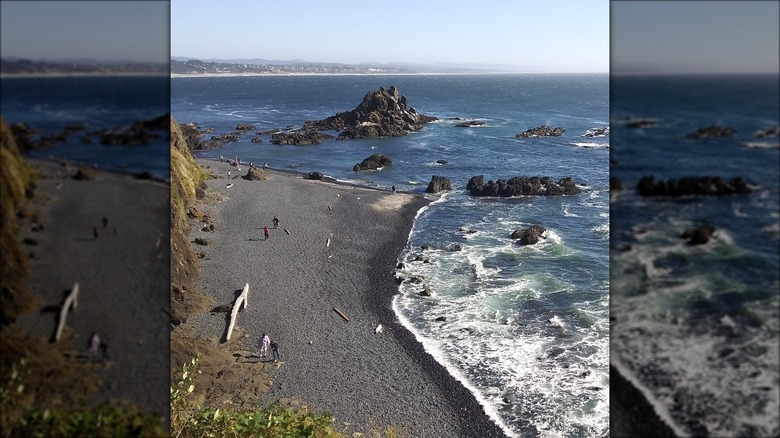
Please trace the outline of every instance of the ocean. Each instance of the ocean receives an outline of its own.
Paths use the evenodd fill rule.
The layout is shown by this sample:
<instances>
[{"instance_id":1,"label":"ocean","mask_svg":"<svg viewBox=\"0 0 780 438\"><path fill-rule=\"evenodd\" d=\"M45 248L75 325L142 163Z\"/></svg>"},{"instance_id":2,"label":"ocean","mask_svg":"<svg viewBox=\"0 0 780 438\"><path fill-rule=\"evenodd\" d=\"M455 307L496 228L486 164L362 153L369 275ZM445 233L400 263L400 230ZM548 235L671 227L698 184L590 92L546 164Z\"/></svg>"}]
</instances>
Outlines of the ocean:
<instances>
[{"instance_id":1,"label":"ocean","mask_svg":"<svg viewBox=\"0 0 780 438\"><path fill-rule=\"evenodd\" d=\"M51 135L63 132L67 124L82 124L87 131L93 131L129 127L135 122L154 119L169 113L170 79L166 76L134 76L113 75L103 76L3 77L0 81L2 114L8 124L24 122L31 128L42 130L42 135ZM106 146L97 141L90 143L81 142L79 134L69 137L68 141L49 148L25 152L26 156L41 158L54 157L114 171L133 173L147 172L167 181L170 177L170 157L168 132L160 132L161 137L147 145L129 146L118 145Z\"/></svg>"},{"instance_id":2,"label":"ocean","mask_svg":"<svg viewBox=\"0 0 780 438\"><path fill-rule=\"evenodd\" d=\"M603 437L609 434L609 136L585 136L609 125L609 77L605 74L559 75L518 75L281 76L231 77L176 77L171 79L171 113L178 123L195 122L219 135L234 131L239 123L257 127L227 147L195 153L202 158L224 157L302 172L318 171L337 180L422 194L433 174L451 179L454 189L418 213L406 250L399 256L405 276L422 275L433 292L431 297L419 296L420 286L403 283L392 305L400 320L445 368L471 391L489 414L512 436ZM253 143L256 132L301 125L355 108L367 92L395 86L418 112L440 118L417 132L401 137L339 141L334 139L310 146L272 145L268 134L261 137L263 143ZM469 177L483 175L486 181L521 176L571 177L584 189L580 195L555 197L474 198L464 190ZM509 237L513 230L539 223L547 229L546 238L536 245L518 246ZM376 152L390 157L395 165L371 172L352 172L353 165ZM518 139L514 135L543 124L567 130L559 137ZM484 121L482 126L457 128L458 118ZM418 253L428 257L431 263L413 262Z\"/></svg>"},{"instance_id":3,"label":"ocean","mask_svg":"<svg viewBox=\"0 0 780 438\"><path fill-rule=\"evenodd\" d=\"M611 202L611 261L612 363L640 387L678 434L701 436L779 436L778 414L780 394L780 357L778 353L780 268L780 153L778 136L756 137L755 132L780 125L778 75L709 76L615 76L612 80L612 176L622 180L623 189ZM744 177L754 190L751 194L719 197L641 198L635 189L640 178L648 174L664 180L686 176ZM680 235L686 228L709 223L717 229L714 238L704 245L687 245ZM688 139L685 135L711 125L735 128L731 137ZM625 122L639 119L652 120L651 126L633 129Z\"/></svg>"}]
</instances>

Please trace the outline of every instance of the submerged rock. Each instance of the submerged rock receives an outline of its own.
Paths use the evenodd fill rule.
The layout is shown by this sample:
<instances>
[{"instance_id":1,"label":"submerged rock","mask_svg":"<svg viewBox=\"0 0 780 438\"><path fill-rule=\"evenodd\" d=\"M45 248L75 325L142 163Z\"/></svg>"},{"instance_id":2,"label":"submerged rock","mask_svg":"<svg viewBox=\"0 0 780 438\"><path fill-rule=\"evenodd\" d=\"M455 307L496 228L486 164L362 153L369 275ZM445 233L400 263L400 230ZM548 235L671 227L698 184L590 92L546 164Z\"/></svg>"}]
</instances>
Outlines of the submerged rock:
<instances>
[{"instance_id":1,"label":"submerged rock","mask_svg":"<svg viewBox=\"0 0 780 438\"><path fill-rule=\"evenodd\" d=\"M715 125L705 128L701 128L693 132L686 135L686 138L691 139L705 138L716 137L729 137L733 135L736 130L732 127L725 127L725 128Z\"/></svg>"}]
</instances>

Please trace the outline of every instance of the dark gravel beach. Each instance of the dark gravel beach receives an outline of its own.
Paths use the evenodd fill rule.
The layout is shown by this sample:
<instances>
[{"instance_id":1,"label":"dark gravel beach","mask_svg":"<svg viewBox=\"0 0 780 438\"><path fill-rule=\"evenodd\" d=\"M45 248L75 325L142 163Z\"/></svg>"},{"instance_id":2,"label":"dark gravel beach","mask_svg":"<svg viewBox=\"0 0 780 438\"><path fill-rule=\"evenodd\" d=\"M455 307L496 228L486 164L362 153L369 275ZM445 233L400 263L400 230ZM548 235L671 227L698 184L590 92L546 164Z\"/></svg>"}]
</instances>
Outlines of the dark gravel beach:
<instances>
[{"instance_id":1,"label":"dark gravel beach","mask_svg":"<svg viewBox=\"0 0 780 438\"><path fill-rule=\"evenodd\" d=\"M99 388L93 398L94 403L109 401L132 404L144 411L161 413L167 422L169 407L169 272L169 187L166 183L138 179L126 174L98 171L94 180L77 180L72 177L77 171L75 166L67 167L52 161L28 160L40 176L36 182L36 197L25 205L37 219L35 225L26 224L20 231L20 239L26 240L25 250L34 255L30 260L29 288L43 299L42 311L21 316L16 323L20 332L37 339L50 349L62 351L67 359L60 369L50 371L55 374L72 372L81 375L84 371L66 371L69 366L86 366L95 373ZM79 285L77 305L68 315L62 338L58 343L49 343L57 324L57 307L77 281ZM89 362L87 355L87 343L92 333L97 333L108 346L109 360ZM76 393L75 376L67 377ZM60 403L69 404L69 399L62 394Z\"/></svg>"},{"instance_id":2,"label":"dark gravel beach","mask_svg":"<svg viewBox=\"0 0 780 438\"><path fill-rule=\"evenodd\" d=\"M226 163L200 160L218 178L208 181L207 195L197 207L209 215L214 231L202 231L203 223L194 223L190 237L207 239L207 245L192 245L204 255L199 287L214 297L216 305L231 305L238 289L249 283L248 307L239 313L237 324L240 360L271 360L258 358L258 340L264 332L280 344L282 359L269 373L273 383L256 405L265 405L275 401L298 402L320 411L331 411L338 425L350 432L380 431L392 426L410 437L505 437L505 432L486 415L472 394L431 357L413 335L400 325L391 307L392 296L399 291L393 274L398 255L405 246L416 212L431 201L419 196L303 179L300 175L272 170L267 181L250 181L239 178L227 179L227 170L233 175L246 173L245 166L240 173ZM201 337L223 337L227 314L214 312L191 316L188 322ZM264 226L271 228L269 240L263 238ZM273 216L280 218L279 229L273 229ZM346 321L333 309L337 309L350 319ZM224 348L235 346L233 339ZM375 332L380 323L384 330Z\"/></svg>"},{"instance_id":3,"label":"dark gravel beach","mask_svg":"<svg viewBox=\"0 0 780 438\"><path fill-rule=\"evenodd\" d=\"M659 417L652 406L640 391L617 370L614 366L610 366L610 436L618 438L633 438L648 437L669 438L677 436L669 425Z\"/></svg>"}]
</instances>

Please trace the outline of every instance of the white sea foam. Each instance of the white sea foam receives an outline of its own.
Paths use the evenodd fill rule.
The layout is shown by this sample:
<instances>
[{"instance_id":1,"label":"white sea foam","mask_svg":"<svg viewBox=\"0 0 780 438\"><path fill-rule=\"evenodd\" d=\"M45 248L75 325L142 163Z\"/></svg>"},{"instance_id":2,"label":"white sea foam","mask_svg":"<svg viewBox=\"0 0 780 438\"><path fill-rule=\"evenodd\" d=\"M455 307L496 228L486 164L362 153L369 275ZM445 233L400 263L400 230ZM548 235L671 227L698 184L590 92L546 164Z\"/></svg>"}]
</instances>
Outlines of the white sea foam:
<instances>
[{"instance_id":1,"label":"white sea foam","mask_svg":"<svg viewBox=\"0 0 780 438\"><path fill-rule=\"evenodd\" d=\"M609 143L586 142L573 142L569 143L575 146L587 149L602 149L609 148Z\"/></svg>"},{"instance_id":2,"label":"white sea foam","mask_svg":"<svg viewBox=\"0 0 780 438\"><path fill-rule=\"evenodd\" d=\"M748 148L763 149L775 149L780 148L780 142L758 141L754 142L743 142L742 144Z\"/></svg>"}]
</instances>

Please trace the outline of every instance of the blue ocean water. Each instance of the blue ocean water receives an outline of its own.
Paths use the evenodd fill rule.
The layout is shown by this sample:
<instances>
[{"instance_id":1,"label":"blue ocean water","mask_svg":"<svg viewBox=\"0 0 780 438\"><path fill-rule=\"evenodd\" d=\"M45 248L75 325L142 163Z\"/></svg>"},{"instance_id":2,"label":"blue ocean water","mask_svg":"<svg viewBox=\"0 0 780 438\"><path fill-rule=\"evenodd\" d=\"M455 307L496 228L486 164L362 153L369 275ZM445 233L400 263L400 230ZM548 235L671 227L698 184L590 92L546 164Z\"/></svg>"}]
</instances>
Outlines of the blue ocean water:
<instances>
[{"instance_id":1,"label":"blue ocean water","mask_svg":"<svg viewBox=\"0 0 780 438\"><path fill-rule=\"evenodd\" d=\"M434 296L420 297L419 286L403 284L393 304L400 321L413 332L429 352L473 392L489 414L511 434L519 436L604 436L608 435L609 283L609 136L585 137L586 133L609 125L609 80L603 75L361 76L176 77L171 80L171 112L178 123L195 122L219 135L233 131L239 123L253 124L258 128L227 147L198 153L202 158L224 156L277 168L295 166L298 171L320 171L339 180L422 193L433 175L447 176L456 189L418 213L407 250L399 257L406 265L404 274L424 276ZM355 108L366 93L395 85L417 111L440 119L405 137L342 141L332 140L312 146L273 146L265 135L262 143L251 143L257 131L294 126ZM481 174L486 180L522 176L573 177L584 189L581 195L564 197L472 198L464 191L467 180ZM542 223L549 237L535 246L519 247L509 237L513 229ZM352 172L352 166L375 152L390 156L395 165L376 172ZM562 137L518 139L515 134L543 124L565 127ZM456 118L479 119L486 124L469 128L456 127ZM411 261L424 244L430 247L425 253L432 263L424 264ZM462 251L448 251L452 244L462 245Z\"/></svg>"},{"instance_id":2,"label":"blue ocean water","mask_svg":"<svg viewBox=\"0 0 780 438\"><path fill-rule=\"evenodd\" d=\"M42 129L45 135L61 133L67 124L78 123L84 125L87 131L129 127L136 121L150 120L169 113L170 79L166 76L115 76L4 77L0 81L0 101L3 105L0 111L8 124L24 122L34 129ZM161 178L168 179L170 174L170 164L169 139L166 132L162 137L148 145L136 146L105 146L96 141L90 144L85 144L75 137L64 143L48 149L32 151L27 155L40 158L53 157L130 173L149 172Z\"/></svg>"},{"instance_id":3,"label":"blue ocean water","mask_svg":"<svg viewBox=\"0 0 780 438\"><path fill-rule=\"evenodd\" d=\"M682 434L700 436L777 436L780 432L778 413L780 394L780 357L777 346L780 329L780 244L780 153L778 136L757 139L756 131L780 125L778 75L736 76L617 76L612 79L612 176L621 179L624 190L611 202L611 260L612 362L642 386L670 423ZM640 198L635 191L638 180L647 174L663 179L697 176L744 177L755 189L747 196L695 197L677 200ZM718 229L714 239L702 246L687 246L679 236L686 228L708 223ZM733 137L686 140L686 134L713 125L735 128ZM626 118L654 119L656 125L639 129L626 126Z\"/></svg>"}]
</instances>

